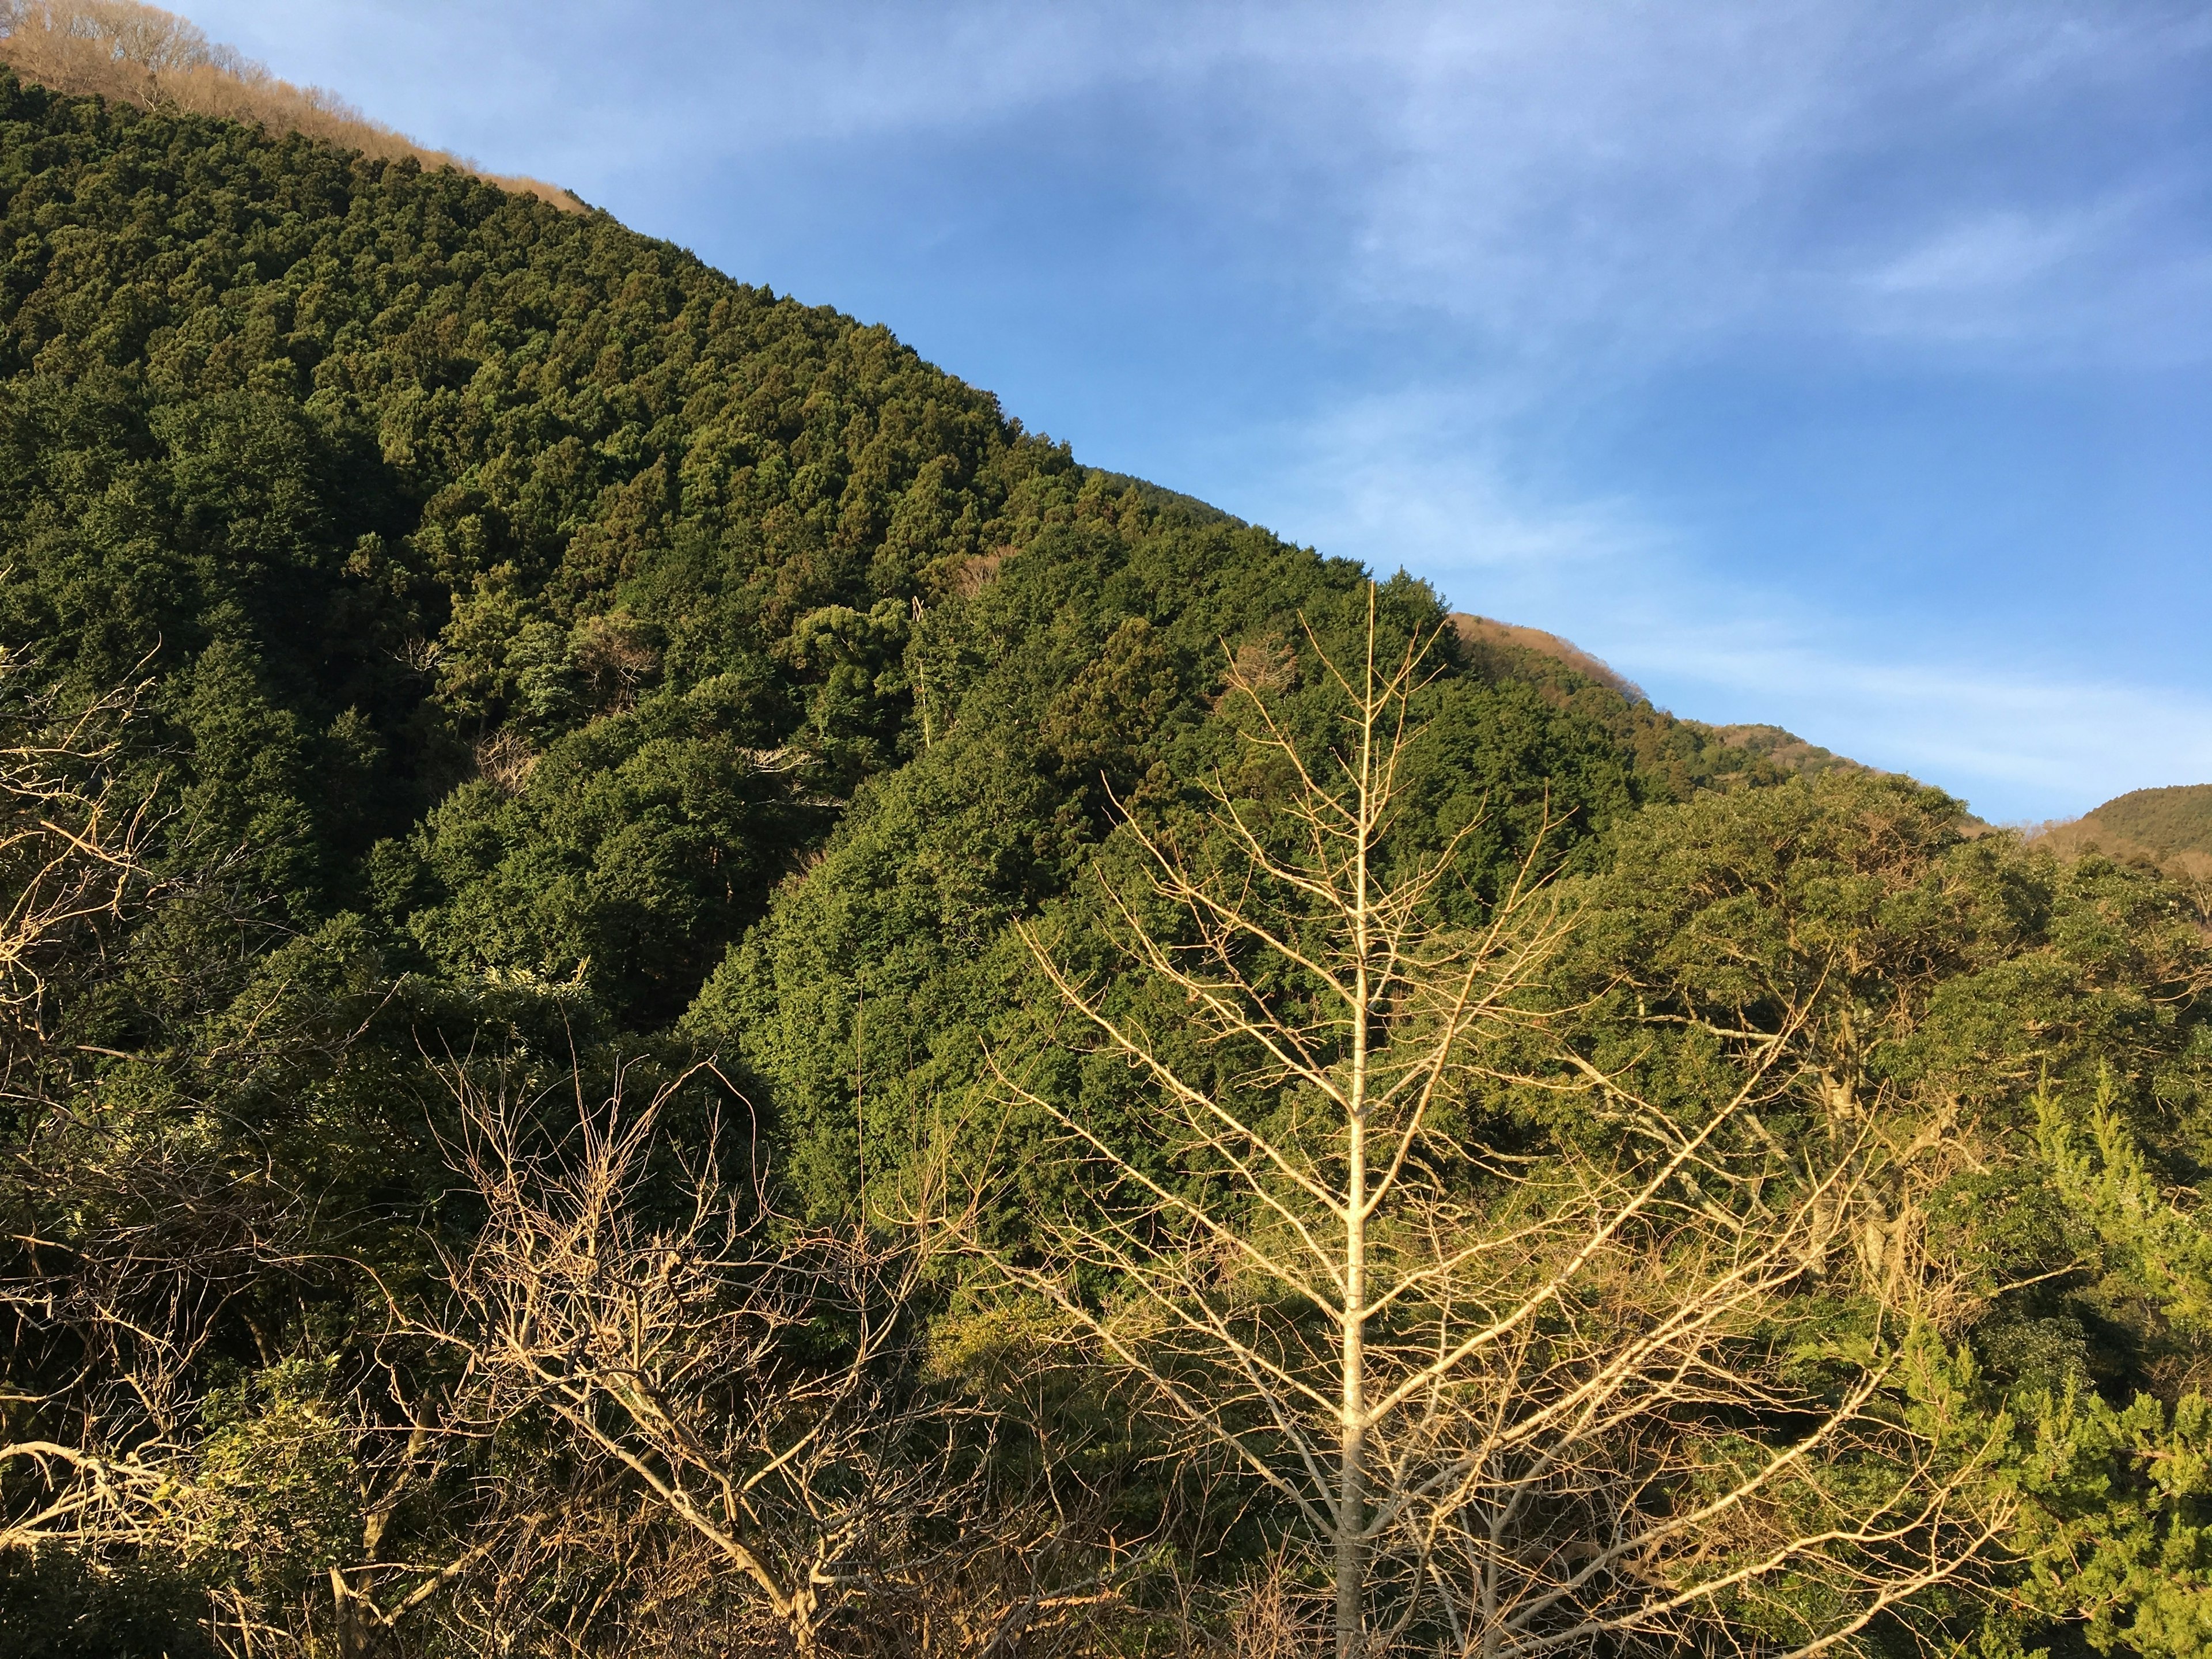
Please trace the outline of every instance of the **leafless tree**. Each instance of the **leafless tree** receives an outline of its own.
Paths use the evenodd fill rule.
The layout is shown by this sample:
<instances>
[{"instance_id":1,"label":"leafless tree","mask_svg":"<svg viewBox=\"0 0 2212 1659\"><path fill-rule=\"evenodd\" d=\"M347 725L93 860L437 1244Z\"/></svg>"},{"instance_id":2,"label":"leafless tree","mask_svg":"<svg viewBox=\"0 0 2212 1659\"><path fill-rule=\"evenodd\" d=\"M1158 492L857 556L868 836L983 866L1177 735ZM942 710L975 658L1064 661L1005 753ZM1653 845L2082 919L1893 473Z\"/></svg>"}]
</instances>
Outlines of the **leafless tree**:
<instances>
[{"instance_id":1,"label":"leafless tree","mask_svg":"<svg viewBox=\"0 0 2212 1659\"><path fill-rule=\"evenodd\" d=\"M459 1578L459 1614L493 1644L551 1619L576 1626L625 1617L636 1635L677 1620L684 1643L714 1640L799 1652L1010 1652L1114 1601L1114 1577L1065 1548L1051 1515L992 1484L993 1419L927 1381L915 1303L927 1256L852 1232L803 1229L772 1215L758 1184L726 1185L711 1136L679 1167L663 1126L669 1103L696 1073L665 1083L639 1105L620 1086L598 1108L578 1097L566 1134L548 1134L544 1101L455 1073L466 1137L454 1150L465 1197L487 1212L471 1248L447 1261L448 1306L415 1328L461 1360L447 1431L491 1448L477 1559ZM580 1590L593 1565L617 1561L622 1569Z\"/></svg>"},{"instance_id":2,"label":"leafless tree","mask_svg":"<svg viewBox=\"0 0 2212 1659\"><path fill-rule=\"evenodd\" d=\"M1405 1637L1479 1656L1720 1648L1811 1654L1844 1642L1929 1586L1966 1574L2005 1521L1976 1460L1905 1401L1929 1359L1911 1288L1894 1276L1852 1285L1862 1318L1850 1343L1823 1338L1796 1311L1850 1243L1844 1224L1882 1153L1844 1128L1784 1146L1761 1115L1800 1089L1789 1030L1715 1033L1727 1082L1686 1108L1662 1109L1547 1035L1544 976L1571 918L1530 857L1476 922L1465 921L1467 830L1422 857L1397 840L1429 641L1378 661L1372 591L1364 659L1339 661L1308 638L1339 714L1338 739L1317 753L1239 661L1230 669L1256 775L1282 780L1273 795L1214 782L1205 838L1128 823L1148 875L1101 885L1127 973L1086 978L1030 933L1034 958L1100 1049L1127 1062L1158 1106L1150 1146L1108 1135L1069 1103L994 1061L1006 1096L1057 1123L1087 1182L1028 1256L992 1252L969 1220L953 1224L1008 1284L1049 1304L1082 1352L1118 1364L1192 1443L1226 1454L1276 1497L1325 1554L1339 1659L1356 1659ZM1559 1091L1595 1135L1519 1143L1480 1132L1486 1102L1508 1087Z\"/></svg>"},{"instance_id":3,"label":"leafless tree","mask_svg":"<svg viewBox=\"0 0 2212 1659\"><path fill-rule=\"evenodd\" d=\"M131 683L70 704L39 686L34 665L20 654L0 649L0 1016L9 1029L8 1060L15 1064L52 1036L56 974L66 962L97 947L96 932L143 900L150 878L143 858L157 822L150 789L129 787L118 773L124 737L144 687Z\"/></svg>"},{"instance_id":4,"label":"leafless tree","mask_svg":"<svg viewBox=\"0 0 2212 1659\"><path fill-rule=\"evenodd\" d=\"M130 1559L193 1562L234 1546L261 1496L251 1487L301 1446L264 1437L257 1455L227 1472L210 1468L206 1363L213 1346L274 1275L327 1270L303 1257L309 1205L264 1161L211 1158L195 1139L119 1122L90 1063L131 1057L71 1040L70 1001L112 965L122 929L179 897L186 884L149 867L149 845L166 823L156 809L158 777L130 769L125 741L144 686L132 684L74 702L48 688L28 660L0 654L0 1047L15 1132L0 1158L0 1215L5 1221L0 1316L9 1322L0 1375L0 1549L66 1549L96 1572ZM388 1510L378 1472L422 1460L421 1437L399 1457L386 1455L391 1426L351 1401L301 1416L295 1426L368 1476L363 1547L373 1556ZM216 1638L246 1650L295 1644L313 1618L228 1586L215 1592ZM228 859L203 860L198 898L222 902Z\"/></svg>"},{"instance_id":5,"label":"leafless tree","mask_svg":"<svg viewBox=\"0 0 2212 1659\"><path fill-rule=\"evenodd\" d=\"M31 1142L56 1087L54 1072L70 1070L76 1056L52 1054L61 985L104 953L111 928L143 903L151 882L143 855L155 824L149 790L131 791L118 775L124 736L143 688L127 684L70 706L40 684L34 664L0 651L0 1089L32 1133L9 1152L0 1184L8 1224L6 1275L0 1279L0 1316L10 1322L5 1393L0 1393L0 1547L24 1547L63 1536L138 1537L171 1496L167 1455L176 1384L191 1340L176 1340L205 1282L134 1273L129 1266L149 1240L126 1222L93 1273L77 1247L42 1235L36 1211L21 1200L55 1179ZM123 1349L133 1356L126 1384L112 1363Z\"/></svg>"}]
</instances>

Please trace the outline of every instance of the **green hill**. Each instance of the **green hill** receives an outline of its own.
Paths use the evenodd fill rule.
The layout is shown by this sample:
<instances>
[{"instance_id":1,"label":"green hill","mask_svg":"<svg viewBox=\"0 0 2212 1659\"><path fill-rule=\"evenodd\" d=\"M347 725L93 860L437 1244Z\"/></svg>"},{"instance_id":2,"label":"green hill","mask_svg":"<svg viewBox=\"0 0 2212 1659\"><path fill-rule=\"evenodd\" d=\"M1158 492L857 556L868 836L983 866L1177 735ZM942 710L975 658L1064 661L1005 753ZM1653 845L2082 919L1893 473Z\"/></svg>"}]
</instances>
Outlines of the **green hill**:
<instances>
[{"instance_id":1,"label":"green hill","mask_svg":"<svg viewBox=\"0 0 2212 1659\"><path fill-rule=\"evenodd\" d=\"M1545 631L1462 612L1450 618L1463 648L1478 661L1487 659L1515 664L1524 675L1537 660L1547 659L1566 666L1574 675L1613 690L1635 705L1649 702L1641 689L1569 641ZM1740 750L1765 764L1753 770L1762 779L1776 774L1812 775L1832 769L1866 771L1860 764L1808 742L1779 726L1760 724L1717 726L1684 720L1680 726L1724 749Z\"/></svg>"},{"instance_id":2,"label":"green hill","mask_svg":"<svg viewBox=\"0 0 2212 1659\"><path fill-rule=\"evenodd\" d=\"M2143 789L2113 799L2083 817L2077 833L2092 837L2106 837L2148 850L2154 857L2171 858L2187 854L2212 858L2212 784Z\"/></svg>"},{"instance_id":3,"label":"green hill","mask_svg":"<svg viewBox=\"0 0 2212 1659\"><path fill-rule=\"evenodd\" d=\"M1405 574L1371 575L1182 495L1088 466L884 330L732 278L599 212L245 124L0 79L0 1654L782 1652L878 1656L1295 1651L1328 1518L1253 1404L1269 1376L1310 1388L1313 1323L1332 1290L1262 1268L1284 1240L1351 1216L1307 1205L1345 1170L1370 1167L1328 1138L1329 1089L1445 1032L1394 1163L1422 1207L1375 1226L1376 1261L1443 1251L1372 1310L1377 1344L1485 1310L1556 1267L1498 1370L1423 1394L1374 1461L1428 1459L1419 1544L1376 1570L1376 1628L1401 1609L1420 1651L1461 1650L1446 1573L1569 1565L1530 1626L1559 1650L1775 1650L1876 1631L1864 1652L2105 1643L2115 1608L2187 1629L2195 1522L2166 1472L2202 1468L2212 1255L2197 1218L2212 1140L2212 961L2178 890L2144 869L2023 854L1956 803L1765 726L1709 727L1657 711L1602 665L1552 636L1455 612ZM1346 858L1299 772L1368 751L1333 667L1428 645L1388 809ZM1571 1465L1457 1447L1564 1377L1611 1401ZM1312 844L1331 881L1416 896L1363 912L1349 981L1399 987L1351 1019L1297 879ZM1262 1331L1241 1368L1121 1363L1162 1333ZM1749 1472L1814 1470L1706 1536L1684 1516ZM1507 1545L1456 1482L1534 1492ZM1244 908L1243 930L1179 909L1164 868ZM1261 1007L1281 1041L1208 1031L1201 1005ZM1608 1596L1612 1634L1577 1634L1541 1608ZM1653 1584L1732 1571L1652 1628ZM1176 1263L1187 1289L1147 1303L1133 1261ZM1138 1030L1172 1067L1146 1071L1099 1034ZM1718 1285L1701 1324L1664 1299Z\"/></svg>"},{"instance_id":4,"label":"green hill","mask_svg":"<svg viewBox=\"0 0 2212 1659\"><path fill-rule=\"evenodd\" d=\"M2068 859L2089 854L2160 867L2176 876L2199 878L2212 874L2212 786L2172 786L2136 791L2112 799L2080 818L2037 827L2029 833L2034 845Z\"/></svg>"},{"instance_id":5,"label":"green hill","mask_svg":"<svg viewBox=\"0 0 2212 1659\"><path fill-rule=\"evenodd\" d=\"M1 236L11 252L0 319L0 555L12 572L0 626L64 679L87 687L146 671L164 686L154 732L184 760L174 781L199 832L240 840L296 922L368 909L441 966L587 977L625 1020L651 1028L674 1017L785 872L865 797L854 792L977 726L968 698L994 696L994 731L1046 743L1053 697L1138 621L1170 688L1114 748L1134 777L1213 695L1221 641L1269 638L1362 574L1167 493L1089 469L877 328L720 276L679 250L459 173L343 155L301 137L76 101L10 83L0 97ZM1561 800L1571 840L1630 805L1759 772L1753 757L1625 697L1596 676L1523 657L1468 664L1468 693L1526 722L1527 741L1577 749L1589 781ZM1071 849L1098 831L1099 798L1073 781L1033 803ZM1398 584L1406 623L1442 614L1424 591ZM686 778L725 777L730 802L707 807ZM790 760L738 783L750 754Z\"/></svg>"}]
</instances>

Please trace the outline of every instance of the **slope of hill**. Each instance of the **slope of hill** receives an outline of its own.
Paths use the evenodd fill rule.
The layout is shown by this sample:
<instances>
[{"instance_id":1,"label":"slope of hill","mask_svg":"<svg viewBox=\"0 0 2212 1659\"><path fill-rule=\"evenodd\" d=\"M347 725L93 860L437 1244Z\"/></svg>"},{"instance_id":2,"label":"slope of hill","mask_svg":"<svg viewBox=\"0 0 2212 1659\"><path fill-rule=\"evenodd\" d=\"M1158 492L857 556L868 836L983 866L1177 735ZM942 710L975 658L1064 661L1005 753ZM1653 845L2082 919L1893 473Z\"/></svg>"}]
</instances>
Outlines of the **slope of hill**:
<instances>
[{"instance_id":1,"label":"slope of hill","mask_svg":"<svg viewBox=\"0 0 2212 1659\"><path fill-rule=\"evenodd\" d=\"M860 786L972 723L960 700L1003 653L1018 653L1032 680L994 720L1042 732L1053 696L1139 619L1170 672L1164 701L1109 746L1140 775L1173 732L1206 708L1221 640L1261 639L1360 574L1151 486L1090 471L879 330L728 280L672 247L464 176L188 116L95 106L0 81L0 430L8 636L82 685L117 679L143 659L164 687L161 721L205 832L240 840L299 921L371 906L439 963L590 977L627 1019L671 1018L797 855L828 833ZM1542 708L1527 739L1584 753L1590 784L1560 797L1568 844L1629 805L1759 772L1754 758L1550 659L1504 647L1462 659L1486 696ZM726 770L756 750L798 757L707 807L639 756ZM610 853L632 810L663 823L646 884ZM1095 835L1101 804L1074 782L1060 792ZM1425 592L1404 586L1405 623L1438 614ZM979 639L967 618L989 610L1012 631Z\"/></svg>"},{"instance_id":2,"label":"slope of hill","mask_svg":"<svg viewBox=\"0 0 2212 1659\"><path fill-rule=\"evenodd\" d=\"M213 44L189 21L137 0L0 0L0 59L26 78L60 92L100 96L150 110L192 113L261 125L275 131L295 131L385 160L410 159L430 170L447 166L472 174L480 171L461 158L422 148L320 88L294 86L228 47ZM486 176L502 187L533 195L566 210L581 210L571 194L535 179Z\"/></svg>"},{"instance_id":3,"label":"slope of hill","mask_svg":"<svg viewBox=\"0 0 2212 1659\"><path fill-rule=\"evenodd\" d=\"M1650 701L1641 688L1568 640L1536 629L1459 612L1449 618L1464 649L1475 659L1513 666L1518 673L1558 685L1585 681L1614 692L1634 710L1649 709ZM1768 781L1778 775L1816 775L1827 770L1864 771L1869 769L1773 725L1754 724L1722 726L1667 718L1666 724L1700 742L1708 754L1705 765L1715 781ZM1547 665L1555 663L1570 671L1564 678Z\"/></svg>"},{"instance_id":4,"label":"slope of hill","mask_svg":"<svg viewBox=\"0 0 2212 1659\"><path fill-rule=\"evenodd\" d=\"M1087 1191L1128 1237L1194 1238L1197 1324L1260 1330L1301 1388L1312 1292L1251 1271L1223 1241L1338 1224L1297 1196L1335 1163L1316 1102L1371 1051L1310 961L1298 885L1271 876L1215 889L1287 915L1273 959L1224 933L1191 936L1291 1030L1297 1060L1194 1034L1186 995L1117 948L1152 900L1139 830L1205 869L1234 871L1243 833L1301 842L1299 767L1343 743L1334 663L1433 642L1386 823L1343 869L1416 895L1357 945L1358 975L1437 975L1377 1016L1416 1042L1462 1014L1498 939L1534 963L1414 1115L1395 1165L1438 1195L1425 1236L1543 1279L1522 1219L1628 1191L1688 1196L1528 1326L1561 1354L1506 1381L1612 1365L1684 1269L1720 1267L1779 1204L1810 1218L1769 1273L1778 1323L1716 1303L1717 1368L1547 1492L1511 1561L1584 1563L1622 1491L1669 1527L1715 1474L1802 1462L1808 1404L1888 1389L1836 1492L1949 1470L1912 1500L2033 1514L2063 1551L1990 1569L2000 1595L1875 1606L1897 1646L1984 1647L2160 1602L2139 1493L2199 1453L2186 1379L2208 1374L2201 1189L2212 1127L2211 956L2151 873L1968 837L1955 800L1762 728L1678 721L1564 641L1469 617L1170 491L1090 468L878 327L734 280L600 215L283 127L58 94L0 70L0 1656L235 1650L350 1653L1046 1655L1232 1652L1256 1575L1299 1556L1302 1522L1029 1298L950 1265L897 1266L921 1206L969 1182L975 1255L1031 1250ZM1282 1202L1182 1236L1173 1206L1215 1202L1244 1141L1167 1130L1158 1082L1095 1046L1031 952L1042 939L1290 1153ZM1881 1547L1716 1613L1698 1648L1765 1649L1838 1620L1828 1594L1953 1535L1875 1529ZM1139 1151L1124 1182L1012 1088L1016 1073ZM131 857L62 889L50 939L8 933L122 818ZM1677 1564L1700 1574L1831 1492L1820 1481ZM1880 1155L1863 1182L1787 1192L1837 1145ZM637 1152L617 1179L568 1180L601 1130ZM1130 1290L1109 1253L1069 1280L1087 1310ZM1720 1447L1673 1487L1649 1478L1653 1446ZM793 1645L763 1613L763 1582L828 1632ZM1785 1347L1790 1381L1746 1393L1730 1368ZM1882 1373L1851 1370L1893 1325L1917 1344ZM1641 1553L1615 1589L1632 1622L1656 1579Z\"/></svg>"},{"instance_id":5,"label":"slope of hill","mask_svg":"<svg viewBox=\"0 0 2212 1659\"><path fill-rule=\"evenodd\" d=\"M1471 650L1504 646L1556 659L1587 678L1606 686L1631 701L1646 701L1641 689L1613 671L1607 665L1560 636L1528 627L1461 612L1453 614L1451 621L1462 642Z\"/></svg>"},{"instance_id":6,"label":"slope of hill","mask_svg":"<svg viewBox=\"0 0 2212 1659\"><path fill-rule=\"evenodd\" d=\"M1779 726L1765 724L1738 724L1710 727L1712 735L1725 746L1743 750L1790 775L1813 776L1827 771L1864 772L1870 770L1861 763L1812 744Z\"/></svg>"},{"instance_id":7,"label":"slope of hill","mask_svg":"<svg viewBox=\"0 0 2212 1659\"><path fill-rule=\"evenodd\" d=\"M2094 851L2116 858L2137 860L2192 875L2212 875L2212 784L2149 788L2131 792L2106 803L2076 820L2047 826L2038 832L2034 840L2050 850L2068 856Z\"/></svg>"},{"instance_id":8,"label":"slope of hill","mask_svg":"<svg viewBox=\"0 0 2212 1659\"><path fill-rule=\"evenodd\" d=\"M2124 794L2102 805L2080 820L2085 832L2106 836L2146 848L2159 857L2191 854L2212 857L2212 784L2142 789Z\"/></svg>"}]
</instances>

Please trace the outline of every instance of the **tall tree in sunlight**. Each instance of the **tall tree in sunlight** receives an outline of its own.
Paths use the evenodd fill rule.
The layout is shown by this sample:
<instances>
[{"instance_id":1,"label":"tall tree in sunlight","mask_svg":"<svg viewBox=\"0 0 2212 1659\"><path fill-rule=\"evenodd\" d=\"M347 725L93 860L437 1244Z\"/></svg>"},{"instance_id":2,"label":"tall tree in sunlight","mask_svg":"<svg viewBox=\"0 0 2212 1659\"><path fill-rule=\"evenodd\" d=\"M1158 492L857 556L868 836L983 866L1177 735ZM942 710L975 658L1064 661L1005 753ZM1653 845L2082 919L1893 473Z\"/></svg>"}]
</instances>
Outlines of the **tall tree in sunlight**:
<instances>
[{"instance_id":1,"label":"tall tree in sunlight","mask_svg":"<svg viewBox=\"0 0 2212 1659\"><path fill-rule=\"evenodd\" d=\"M990 1253L971 1210L969 1237L1010 1289L1044 1299L1072 1344L1122 1371L1185 1443L1224 1454L1287 1505L1325 1565L1339 1659L1352 1659L1410 1635L1462 1654L1526 1656L1741 1638L1778 1652L1826 1650L1939 1583L1970 1577L2008 1514L1984 1483L1984 1459L1905 1279L1831 1273L1851 1256L1846 1218L1885 1155L1864 1133L1782 1145L1761 1115L1802 1082L1788 1061L1795 1010L1775 1030L1713 1030L1706 1085L1692 1108L1662 1108L1548 1036L1542 980L1570 919L1530 857L1489 904L1471 905L1458 858L1471 826L1423 853L1397 838L1429 641L1380 658L1371 599L1361 656L1334 656L1308 636L1334 701L1334 730L1317 741L1263 683L1232 666L1255 776L1277 785L1239 793L1217 778L1202 821L1179 830L1128 824L1147 874L1103 886L1125 972L1086 976L1030 933L1036 960L1102 1052L1133 1069L1152 1107L1125 1137L1012 1064L998 1069L1007 1096L1057 1123L1081 1176L1079 1193L1029 1254ZM1565 1097L1584 1129L1555 1134L1488 1109L1507 1083Z\"/></svg>"}]
</instances>

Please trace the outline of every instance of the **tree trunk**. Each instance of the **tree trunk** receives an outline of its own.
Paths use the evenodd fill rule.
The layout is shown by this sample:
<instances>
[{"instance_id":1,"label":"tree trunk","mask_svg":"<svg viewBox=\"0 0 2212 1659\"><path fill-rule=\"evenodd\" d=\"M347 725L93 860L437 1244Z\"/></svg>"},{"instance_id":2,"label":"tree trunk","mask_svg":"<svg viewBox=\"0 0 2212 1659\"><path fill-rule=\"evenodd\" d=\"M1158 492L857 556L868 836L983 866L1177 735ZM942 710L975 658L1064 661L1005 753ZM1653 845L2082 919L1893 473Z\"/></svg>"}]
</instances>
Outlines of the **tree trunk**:
<instances>
[{"instance_id":1,"label":"tree trunk","mask_svg":"<svg viewBox=\"0 0 2212 1659\"><path fill-rule=\"evenodd\" d=\"M1364 1650L1364 1443L1367 1428L1364 1381L1364 1352L1366 1176L1364 1138L1369 1031L1368 977L1365 964L1365 868L1363 846L1359 875L1358 951L1350 1108L1346 1119L1346 1243L1340 1377L1340 1478L1334 1539L1335 1632L1338 1659L1362 1659Z\"/></svg>"},{"instance_id":2,"label":"tree trunk","mask_svg":"<svg viewBox=\"0 0 2212 1659\"><path fill-rule=\"evenodd\" d=\"M1361 1535L1364 1516L1364 1426L1348 1422L1342 1434L1340 1483L1334 1545L1335 1627L1338 1659L1360 1659L1364 1652L1363 1613L1365 1546Z\"/></svg>"}]
</instances>

